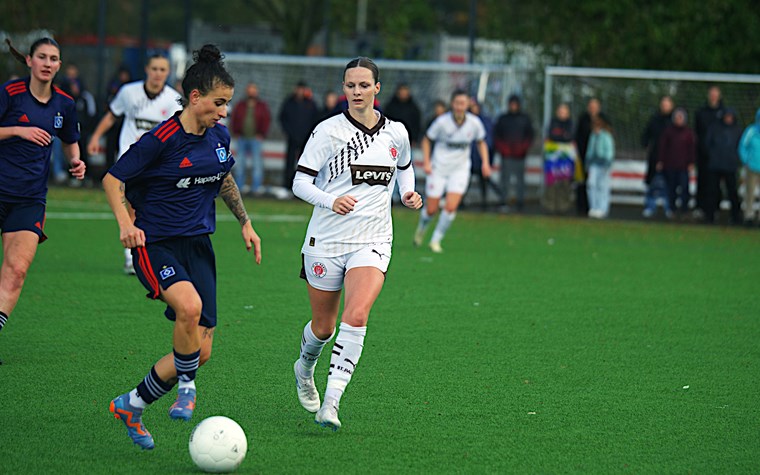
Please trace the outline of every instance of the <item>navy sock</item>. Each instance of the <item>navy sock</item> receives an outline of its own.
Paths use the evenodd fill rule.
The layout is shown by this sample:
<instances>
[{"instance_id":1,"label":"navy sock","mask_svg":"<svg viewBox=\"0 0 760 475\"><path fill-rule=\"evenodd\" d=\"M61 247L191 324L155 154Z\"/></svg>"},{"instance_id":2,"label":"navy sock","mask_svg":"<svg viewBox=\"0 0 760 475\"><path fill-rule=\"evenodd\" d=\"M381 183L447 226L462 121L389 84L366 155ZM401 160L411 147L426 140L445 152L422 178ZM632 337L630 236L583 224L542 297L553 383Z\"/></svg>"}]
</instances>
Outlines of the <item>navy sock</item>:
<instances>
[{"instance_id":1,"label":"navy sock","mask_svg":"<svg viewBox=\"0 0 760 475\"><path fill-rule=\"evenodd\" d=\"M200 349L194 353L183 355L174 350L174 362L177 373L177 377L180 382L189 382L195 379L197 370L199 366L200 353Z\"/></svg>"},{"instance_id":2,"label":"navy sock","mask_svg":"<svg viewBox=\"0 0 760 475\"><path fill-rule=\"evenodd\" d=\"M6 323L8 318L8 315L1 311L0 312L0 330L2 330L2 329Z\"/></svg>"},{"instance_id":3,"label":"navy sock","mask_svg":"<svg viewBox=\"0 0 760 475\"><path fill-rule=\"evenodd\" d=\"M171 390L174 385L170 383L161 380L157 374L154 367L152 367L150 372L136 388L138 394L148 405L161 397Z\"/></svg>"}]
</instances>

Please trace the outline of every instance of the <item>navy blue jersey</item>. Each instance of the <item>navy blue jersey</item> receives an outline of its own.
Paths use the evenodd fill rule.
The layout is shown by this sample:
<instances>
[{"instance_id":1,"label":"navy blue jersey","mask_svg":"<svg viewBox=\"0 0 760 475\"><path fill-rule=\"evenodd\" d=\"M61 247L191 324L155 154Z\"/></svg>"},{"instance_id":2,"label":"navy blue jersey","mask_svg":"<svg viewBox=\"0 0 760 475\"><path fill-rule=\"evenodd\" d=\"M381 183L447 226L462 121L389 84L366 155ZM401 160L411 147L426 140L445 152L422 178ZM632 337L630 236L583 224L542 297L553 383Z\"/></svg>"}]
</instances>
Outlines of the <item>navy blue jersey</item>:
<instances>
[{"instance_id":1,"label":"navy blue jersey","mask_svg":"<svg viewBox=\"0 0 760 475\"><path fill-rule=\"evenodd\" d=\"M209 234L215 231L215 208L214 199L218 195L222 182L234 164L234 160L230 153L230 136L227 128L220 124L208 129L200 136L187 133L182 128L178 113L142 136L120 159L109 171L112 175L126 184L126 196L136 211L136 226L145 232L147 243L156 242L168 238Z\"/></svg>"},{"instance_id":2,"label":"navy blue jersey","mask_svg":"<svg viewBox=\"0 0 760 475\"><path fill-rule=\"evenodd\" d=\"M54 85L52 96L47 103L40 103L29 91L30 77L9 81L0 86L0 127L37 127L69 144L78 142L80 137L74 100ZM45 202L52 145L42 147L30 141L16 136L0 141L0 200L14 202L33 200Z\"/></svg>"}]
</instances>

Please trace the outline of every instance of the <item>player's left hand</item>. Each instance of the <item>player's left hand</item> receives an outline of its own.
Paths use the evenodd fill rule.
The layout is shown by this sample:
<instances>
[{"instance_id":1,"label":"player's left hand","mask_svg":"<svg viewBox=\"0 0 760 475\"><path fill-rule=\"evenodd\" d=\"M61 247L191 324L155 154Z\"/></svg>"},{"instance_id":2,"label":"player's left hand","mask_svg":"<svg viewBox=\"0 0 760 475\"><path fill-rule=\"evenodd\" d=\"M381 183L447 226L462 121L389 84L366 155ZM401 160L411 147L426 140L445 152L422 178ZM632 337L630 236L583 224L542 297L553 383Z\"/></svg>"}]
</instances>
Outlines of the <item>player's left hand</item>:
<instances>
[{"instance_id":1,"label":"player's left hand","mask_svg":"<svg viewBox=\"0 0 760 475\"><path fill-rule=\"evenodd\" d=\"M253 228L250 220L243 225L242 232L242 236L245 244L248 251L254 250L255 258L257 264L261 263L262 256L261 247L261 240Z\"/></svg>"},{"instance_id":2,"label":"player's left hand","mask_svg":"<svg viewBox=\"0 0 760 475\"><path fill-rule=\"evenodd\" d=\"M73 177L79 180L83 180L85 175L86 167L85 163L80 159L76 158L71 161L69 171Z\"/></svg>"},{"instance_id":3,"label":"player's left hand","mask_svg":"<svg viewBox=\"0 0 760 475\"><path fill-rule=\"evenodd\" d=\"M489 163L485 162L483 162L481 170L482 176L485 178L489 178L492 172L491 168Z\"/></svg>"},{"instance_id":4,"label":"player's left hand","mask_svg":"<svg viewBox=\"0 0 760 475\"><path fill-rule=\"evenodd\" d=\"M420 195L416 192L410 192L406 192L402 198L402 203L409 208L414 209L420 209L423 203Z\"/></svg>"}]
</instances>

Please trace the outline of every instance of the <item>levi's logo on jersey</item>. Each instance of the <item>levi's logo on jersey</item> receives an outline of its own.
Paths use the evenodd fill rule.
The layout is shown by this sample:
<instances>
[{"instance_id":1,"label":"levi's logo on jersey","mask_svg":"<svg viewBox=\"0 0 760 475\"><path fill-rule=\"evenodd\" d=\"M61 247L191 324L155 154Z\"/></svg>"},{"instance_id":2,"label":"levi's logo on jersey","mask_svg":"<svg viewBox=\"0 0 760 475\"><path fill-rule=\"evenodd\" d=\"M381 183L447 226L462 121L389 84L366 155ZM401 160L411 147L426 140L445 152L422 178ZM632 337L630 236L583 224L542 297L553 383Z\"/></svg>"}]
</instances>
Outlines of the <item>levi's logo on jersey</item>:
<instances>
[{"instance_id":1,"label":"levi's logo on jersey","mask_svg":"<svg viewBox=\"0 0 760 475\"><path fill-rule=\"evenodd\" d=\"M352 185L357 185L363 183L370 185L389 185L396 167L370 166L351 164Z\"/></svg>"}]
</instances>

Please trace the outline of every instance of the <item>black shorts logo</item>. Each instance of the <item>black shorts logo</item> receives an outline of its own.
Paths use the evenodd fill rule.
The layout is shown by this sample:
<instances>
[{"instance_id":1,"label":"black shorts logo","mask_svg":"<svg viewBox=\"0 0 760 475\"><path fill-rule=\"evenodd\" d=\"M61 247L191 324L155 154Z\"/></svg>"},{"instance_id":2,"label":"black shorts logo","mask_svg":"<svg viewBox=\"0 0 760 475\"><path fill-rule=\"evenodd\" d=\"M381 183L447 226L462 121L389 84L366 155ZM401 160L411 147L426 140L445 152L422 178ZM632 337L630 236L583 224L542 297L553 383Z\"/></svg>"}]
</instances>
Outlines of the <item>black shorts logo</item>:
<instances>
[{"instance_id":1,"label":"black shorts logo","mask_svg":"<svg viewBox=\"0 0 760 475\"><path fill-rule=\"evenodd\" d=\"M352 185L357 185L363 183L373 186L374 185L381 185L388 186L392 178L395 171L395 167L374 166L368 166L351 164Z\"/></svg>"}]
</instances>

